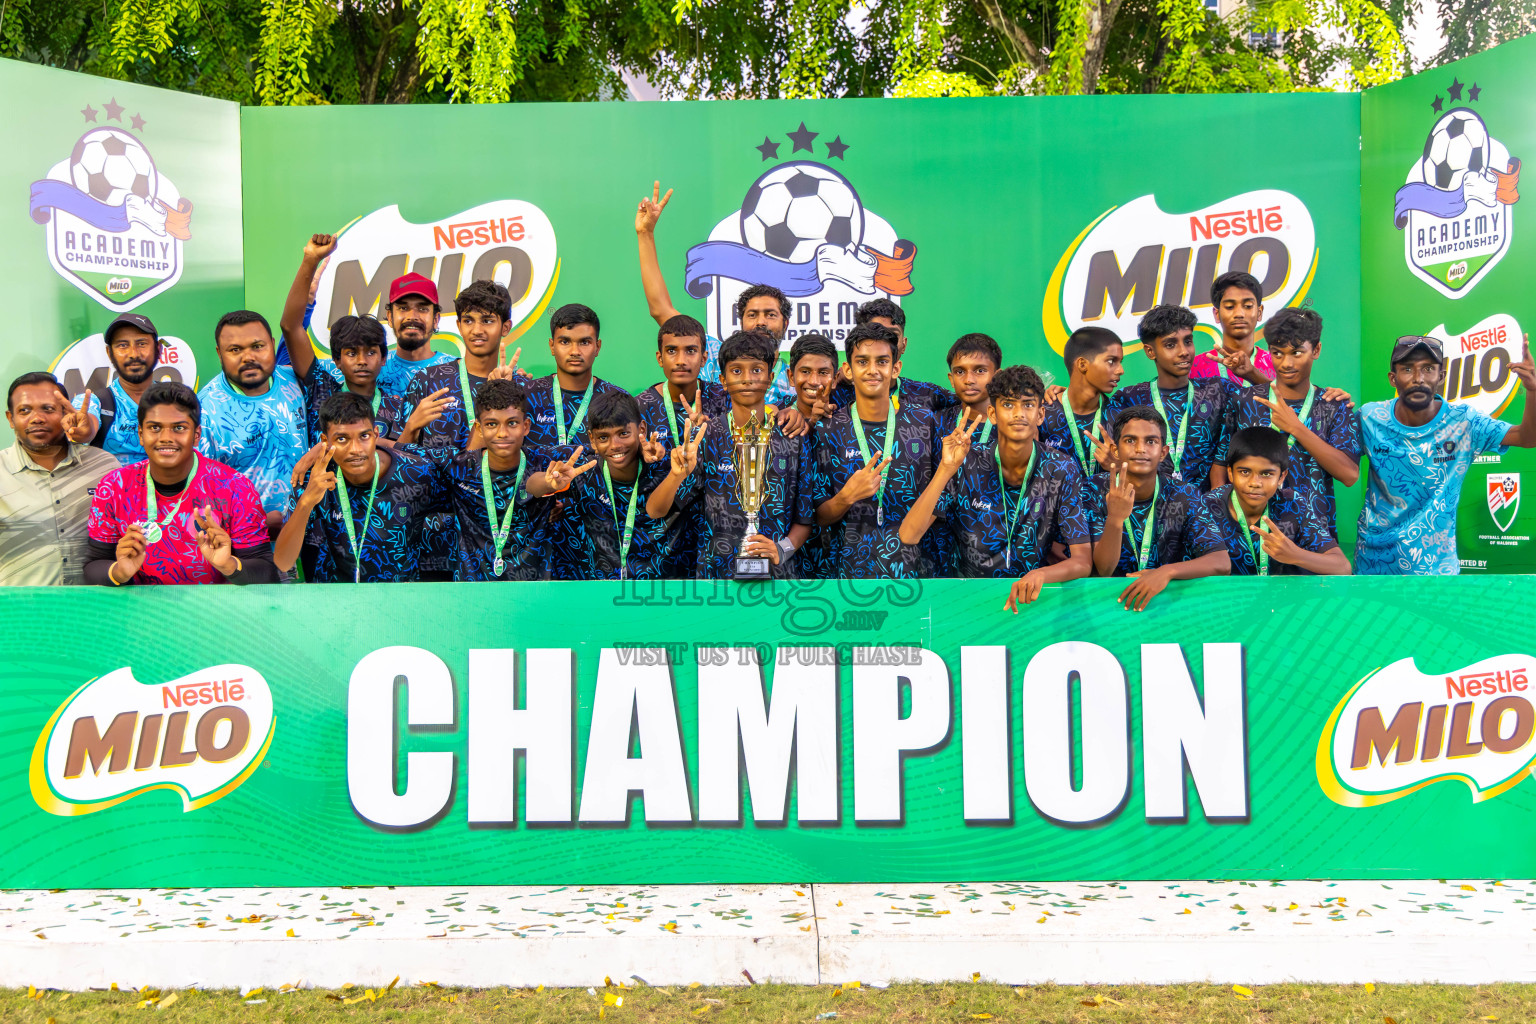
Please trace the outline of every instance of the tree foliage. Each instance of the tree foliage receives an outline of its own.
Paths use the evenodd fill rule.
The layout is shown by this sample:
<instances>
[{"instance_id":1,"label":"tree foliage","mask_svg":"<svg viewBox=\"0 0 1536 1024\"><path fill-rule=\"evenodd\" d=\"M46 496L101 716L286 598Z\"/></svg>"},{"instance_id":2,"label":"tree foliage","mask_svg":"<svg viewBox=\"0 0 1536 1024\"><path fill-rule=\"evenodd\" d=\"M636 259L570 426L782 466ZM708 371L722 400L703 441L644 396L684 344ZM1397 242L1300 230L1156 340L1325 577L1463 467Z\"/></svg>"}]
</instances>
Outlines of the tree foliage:
<instances>
[{"instance_id":1,"label":"tree foliage","mask_svg":"<svg viewBox=\"0 0 1536 1024\"><path fill-rule=\"evenodd\" d=\"M1247 92L1370 86L1413 71L1400 34L1428 0L1247 0L1223 18L1199 0L0 0L0 55L249 103L282 105L609 99L625 95L624 75L646 79L665 95L701 98ZM1536 0L1433 0L1448 32L1442 59L1451 60L1533 28Z\"/></svg>"}]
</instances>

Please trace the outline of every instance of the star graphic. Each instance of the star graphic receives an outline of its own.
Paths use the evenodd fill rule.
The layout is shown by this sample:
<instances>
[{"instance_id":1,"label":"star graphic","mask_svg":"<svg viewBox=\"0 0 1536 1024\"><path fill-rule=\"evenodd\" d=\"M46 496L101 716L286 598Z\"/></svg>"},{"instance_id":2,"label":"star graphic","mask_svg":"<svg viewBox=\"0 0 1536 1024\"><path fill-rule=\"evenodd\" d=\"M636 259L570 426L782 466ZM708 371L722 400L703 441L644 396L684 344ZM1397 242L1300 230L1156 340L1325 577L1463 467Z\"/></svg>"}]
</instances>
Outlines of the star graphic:
<instances>
[{"instance_id":1,"label":"star graphic","mask_svg":"<svg viewBox=\"0 0 1536 1024\"><path fill-rule=\"evenodd\" d=\"M1480 86L1474 83L1470 88L1468 97L1469 101L1477 101L1481 90Z\"/></svg>"},{"instance_id":2,"label":"star graphic","mask_svg":"<svg viewBox=\"0 0 1536 1024\"><path fill-rule=\"evenodd\" d=\"M90 122L96 122L98 111L91 106L87 105L88 106L81 111L83 117Z\"/></svg>"},{"instance_id":3,"label":"star graphic","mask_svg":"<svg viewBox=\"0 0 1536 1024\"><path fill-rule=\"evenodd\" d=\"M755 148L762 154L763 161L767 161L771 159L777 159L777 155L780 144L772 141L770 138L765 136L763 143Z\"/></svg>"},{"instance_id":4,"label":"star graphic","mask_svg":"<svg viewBox=\"0 0 1536 1024\"><path fill-rule=\"evenodd\" d=\"M144 129L145 123L144 119L139 114L133 114L130 119L134 131L141 131Z\"/></svg>"},{"instance_id":5,"label":"star graphic","mask_svg":"<svg viewBox=\"0 0 1536 1024\"><path fill-rule=\"evenodd\" d=\"M1437 114L1441 113L1443 106L1443 102L1440 96L1436 96L1432 104L1433 111Z\"/></svg>"},{"instance_id":6,"label":"star graphic","mask_svg":"<svg viewBox=\"0 0 1536 1024\"><path fill-rule=\"evenodd\" d=\"M804 151L814 153L812 144L814 139L819 133L808 131L802 120L797 131L787 133L794 144L792 152Z\"/></svg>"},{"instance_id":7,"label":"star graphic","mask_svg":"<svg viewBox=\"0 0 1536 1024\"><path fill-rule=\"evenodd\" d=\"M829 158L844 159L844 155L849 145L842 142L839 134L832 142L826 144Z\"/></svg>"},{"instance_id":8,"label":"star graphic","mask_svg":"<svg viewBox=\"0 0 1536 1024\"><path fill-rule=\"evenodd\" d=\"M1463 86L1454 76L1453 81L1451 85L1448 89L1448 94L1451 100L1460 102Z\"/></svg>"},{"instance_id":9,"label":"star graphic","mask_svg":"<svg viewBox=\"0 0 1536 1024\"><path fill-rule=\"evenodd\" d=\"M117 104L114 98L104 106L108 120L117 120L121 122L121 116L124 108Z\"/></svg>"}]
</instances>

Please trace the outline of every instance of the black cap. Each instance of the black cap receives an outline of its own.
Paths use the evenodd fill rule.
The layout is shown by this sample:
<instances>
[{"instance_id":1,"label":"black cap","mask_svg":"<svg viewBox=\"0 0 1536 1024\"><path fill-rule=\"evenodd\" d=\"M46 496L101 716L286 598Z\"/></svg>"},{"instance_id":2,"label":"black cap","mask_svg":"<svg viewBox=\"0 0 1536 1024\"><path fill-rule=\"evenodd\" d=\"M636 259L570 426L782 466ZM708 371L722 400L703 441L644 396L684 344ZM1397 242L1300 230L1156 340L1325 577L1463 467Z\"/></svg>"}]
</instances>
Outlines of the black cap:
<instances>
[{"instance_id":1,"label":"black cap","mask_svg":"<svg viewBox=\"0 0 1536 1024\"><path fill-rule=\"evenodd\" d=\"M109 343L116 328L121 325L128 325L146 333L159 340L159 334L153 323L146 317L141 314L133 313L120 313L112 322L104 333L104 340Z\"/></svg>"},{"instance_id":2,"label":"black cap","mask_svg":"<svg viewBox=\"0 0 1536 1024\"><path fill-rule=\"evenodd\" d=\"M1408 359L1416 351L1420 349L1437 361L1444 362L1445 358L1442 343L1436 338L1425 336L1402 336L1397 339L1392 352L1391 362L1393 366Z\"/></svg>"}]
</instances>

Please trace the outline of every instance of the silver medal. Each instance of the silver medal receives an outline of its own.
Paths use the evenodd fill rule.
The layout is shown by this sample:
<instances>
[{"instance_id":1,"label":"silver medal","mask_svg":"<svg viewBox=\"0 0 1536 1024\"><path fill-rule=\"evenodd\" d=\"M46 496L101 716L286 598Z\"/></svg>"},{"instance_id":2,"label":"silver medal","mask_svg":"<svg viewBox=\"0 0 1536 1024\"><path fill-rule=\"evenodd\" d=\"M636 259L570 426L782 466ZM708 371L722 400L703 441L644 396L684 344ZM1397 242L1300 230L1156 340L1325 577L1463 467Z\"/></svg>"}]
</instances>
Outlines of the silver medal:
<instances>
[{"instance_id":1,"label":"silver medal","mask_svg":"<svg viewBox=\"0 0 1536 1024\"><path fill-rule=\"evenodd\" d=\"M143 529L144 536L147 543L152 544L158 542L162 537L162 530L160 524L156 522L147 522Z\"/></svg>"},{"instance_id":2,"label":"silver medal","mask_svg":"<svg viewBox=\"0 0 1536 1024\"><path fill-rule=\"evenodd\" d=\"M504 559L500 555L496 555L493 565L495 574L499 576L503 574L505 567Z\"/></svg>"},{"instance_id":3,"label":"silver medal","mask_svg":"<svg viewBox=\"0 0 1536 1024\"><path fill-rule=\"evenodd\" d=\"M883 506L877 506L877 518L876 516L877 526L883 526Z\"/></svg>"}]
</instances>

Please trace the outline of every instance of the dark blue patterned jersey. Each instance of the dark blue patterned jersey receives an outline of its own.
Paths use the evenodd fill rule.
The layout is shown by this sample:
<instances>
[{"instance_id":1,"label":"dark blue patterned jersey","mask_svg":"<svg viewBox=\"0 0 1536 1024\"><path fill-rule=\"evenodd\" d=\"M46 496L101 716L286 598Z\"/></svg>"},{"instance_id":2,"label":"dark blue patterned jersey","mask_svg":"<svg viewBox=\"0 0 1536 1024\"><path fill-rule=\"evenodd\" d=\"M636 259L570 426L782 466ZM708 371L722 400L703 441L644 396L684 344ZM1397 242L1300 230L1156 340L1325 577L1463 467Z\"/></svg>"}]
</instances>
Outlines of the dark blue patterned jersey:
<instances>
[{"instance_id":1,"label":"dark blue patterned jersey","mask_svg":"<svg viewBox=\"0 0 1536 1024\"><path fill-rule=\"evenodd\" d=\"M693 472L680 484L674 506L695 510L699 522L695 577L701 579L730 579L734 572L734 561L744 540L747 523L737 492L737 474L734 461L735 443L731 433L731 413L711 418L699 448L698 462ZM803 442L800 438L786 438L776 425L770 434L768 460L764 481L764 500L758 516L758 532L774 541L784 539L794 524L813 522L814 509L802 489ZM801 574L798 556L771 568L773 578L798 578Z\"/></svg>"},{"instance_id":2,"label":"dark blue patterned jersey","mask_svg":"<svg viewBox=\"0 0 1536 1024\"><path fill-rule=\"evenodd\" d=\"M1039 439L1072 459L1086 478L1098 472L1102 469L1095 460L1093 443L1095 414L1079 415L1072 411L1067 397L1064 393L1058 401L1045 404L1043 419L1038 431ZM1109 405L1113 395L1101 397L1102 415L1097 418L1105 440L1111 439L1114 414ZM1079 460L1073 438L1073 428L1078 432L1078 440L1082 447L1082 461Z\"/></svg>"},{"instance_id":3,"label":"dark blue patterned jersey","mask_svg":"<svg viewBox=\"0 0 1536 1024\"><path fill-rule=\"evenodd\" d=\"M1226 544L1219 526L1212 517L1200 491L1188 483L1176 481L1167 475L1160 475L1155 512L1152 499L1137 501L1122 527L1121 554L1113 575L1125 576L1138 570L1140 545L1151 513L1153 534L1146 569L1194 559L1215 551L1226 551ZM1109 474L1101 472L1090 479L1084 491L1085 508L1089 529L1095 543L1104 531L1106 520L1105 496L1110 486Z\"/></svg>"},{"instance_id":4,"label":"dark blue patterned jersey","mask_svg":"<svg viewBox=\"0 0 1536 1024\"><path fill-rule=\"evenodd\" d=\"M666 519L664 578L673 579L693 578L696 570L699 516L701 506L694 504L683 510L675 505ZM688 414L686 407L679 402L672 402L672 419L667 412L668 399L660 391L667 386L663 383L645 389L636 395L647 435L655 433L669 450L676 444L673 432L674 417L678 430L682 430ZM698 394L702 402L702 412L711 417L727 415L730 409L730 399L723 386L715 382L700 381Z\"/></svg>"},{"instance_id":5,"label":"dark blue patterned jersey","mask_svg":"<svg viewBox=\"0 0 1536 1024\"><path fill-rule=\"evenodd\" d=\"M1327 521L1320 517L1320 509L1315 494L1282 487L1271 499L1266 514L1278 530L1303 550L1321 554L1339 545ZM1203 498L1208 512L1224 537L1232 565L1230 574L1249 576L1260 573L1257 552L1260 536L1255 530L1251 536L1255 546L1251 548L1241 525L1237 522L1232 509L1232 486L1228 484L1207 493ZM1300 567L1269 559L1269 575L1314 575Z\"/></svg>"},{"instance_id":6,"label":"dark blue patterned jersey","mask_svg":"<svg viewBox=\"0 0 1536 1024\"><path fill-rule=\"evenodd\" d=\"M943 443L939 419L928 409L905 402L898 412L894 447L883 495L862 499L851 506L840 523L828 526L838 563L834 577L867 579L902 578L933 574L928 545L903 545L898 534L900 523L929 483ZM852 474L865 465L849 414L857 409L839 409L817 433L809 480L804 484L814 508L837 496ZM870 455L883 452L886 438L886 423L862 421ZM923 541L938 532L948 542L947 532L929 530Z\"/></svg>"},{"instance_id":7,"label":"dark blue patterned jersey","mask_svg":"<svg viewBox=\"0 0 1536 1024\"><path fill-rule=\"evenodd\" d=\"M1313 385L1313 405L1305 424L1326 443L1343 453L1358 465L1361 456L1362 446L1358 419L1346 401L1327 401L1321 397L1323 389ZM1336 503L1333 478L1302 445L1288 436L1290 467L1286 475L1286 483L1289 488L1313 490L1321 496L1323 514L1331 532L1336 530ZM1240 429L1256 426L1272 426L1272 410L1256 401L1255 397L1270 399L1270 388L1266 387L1244 387L1229 406L1229 436ZM1304 402L1287 400L1287 404L1300 415Z\"/></svg>"},{"instance_id":8,"label":"dark blue patterned jersey","mask_svg":"<svg viewBox=\"0 0 1536 1024\"><path fill-rule=\"evenodd\" d=\"M1082 501L1083 479L1070 457L1038 442L1033 447L1036 463L1024 487L1010 487L1001 479L993 446L972 447L958 473L947 484L934 513L940 518L929 530L948 530L955 539L958 576L969 578L1016 578L1053 561L1050 548L1057 543L1064 548L1091 543Z\"/></svg>"},{"instance_id":9,"label":"dark blue patterned jersey","mask_svg":"<svg viewBox=\"0 0 1536 1024\"><path fill-rule=\"evenodd\" d=\"M567 538L574 536L578 543L575 567L580 579L629 580L653 580L662 578L665 559L665 520L652 519L646 512L647 497L668 471L669 461L639 464L638 489L635 481L606 480L602 459L596 467L575 477L569 489L557 496L566 502ZM622 552L621 540L627 524L631 501L634 505L634 524L627 552ZM611 502L608 489L610 481L613 493Z\"/></svg>"},{"instance_id":10,"label":"dark blue patterned jersey","mask_svg":"<svg viewBox=\"0 0 1536 1024\"><path fill-rule=\"evenodd\" d=\"M1174 390L1158 389L1167 423L1168 452L1162 463L1162 470L1204 492L1210 488L1210 472L1213 465L1225 463L1228 443L1228 405L1236 399L1237 387L1220 377L1190 381L1193 386L1193 406L1186 411L1188 390L1182 387ZM1110 413L1117 414L1127 408L1137 406L1155 407L1150 394L1155 382L1131 385L1115 392L1110 401ZM1186 412L1191 413L1185 445L1179 467L1173 466L1173 455ZM1112 436L1112 418L1106 413L1106 436Z\"/></svg>"},{"instance_id":11,"label":"dark blue patterned jersey","mask_svg":"<svg viewBox=\"0 0 1536 1024\"><path fill-rule=\"evenodd\" d=\"M909 403L937 412L957 407L961 404L955 393L939 385L902 376L897 378L893 386L892 394L897 397L900 403ZM853 384L839 375L838 381L827 400L839 410L848 409L854 404L856 398Z\"/></svg>"},{"instance_id":12,"label":"dark blue patterned jersey","mask_svg":"<svg viewBox=\"0 0 1536 1024\"><path fill-rule=\"evenodd\" d=\"M360 582L412 581L419 577L422 525L429 514L447 510L446 496L430 460L398 446L390 454L390 463L379 479L370 516L368 510L370 483L347 485L347 496L360 552L355 560L347 536L341 505L341 473L337 469L338 483L311 512L306 531L323 553L315 572L318 582L353 582L355 567L360 568ZM289 502L290 515L303 491L303 484L293 489Z\"/></svg>"},{"instance_id":13,"label":"dark blue patterned jersey","mask_svg":"<svg viewBox=\"0 0 1536 1024\"><path fill-rule=\"evenodd\" d=\"M320 441L319 409L325 401L346 389L346 383L339 370L331 360L315 358L307 374L299 382L305 397L308 443L312 445ZM374 423L380 438L397 439L407 419L403 398L398 395L390 395L379 389L374 393L378 405L374 412Z\"/></svg>"},{"instance_id":14,"label":"dark blue patterned jersey","mask_svg":"<svg viewBox=\"0 0 1536 1024\"><path fill-rule=\"evenodd\" d=\"M423 427L415 441L416 445L462 451L468 443L474 395L487 378L469 374L470 395L462 395L461 360L456 358L417 370L407 385L403 402L403 415L407 420L419 403L443 388L447 388L453 401L443 409L441 417ZM438 574L455 570L456 554L458 546L457 527L450 513L446 512L435 516L425 524L422 535L423 549L420 560L421 570Z\"/></svg>"},{"instance_id":15,"label":"dark blue patterned jersey","mask_svg":"<svg viewBox=\"0 0 1536 1024\"><path fill-rule=\"evenodd\" d=\"M403 450L426 457L432 462L454 518L457 541L454 577L456 581L537 580L548 579L546 547L550 499L528 495L526 484L529 477L545 468L546 462L536 453L525 451L521 454L522 471L520 484L518 469L490 472L497 529L510 506L513 510L505 543L501 546L502 573L496 573L496 542L487 513L481 469L483 451L456 451L442 447L396 447L397 451Z\"/></svg>"},{"instance_id":16,"label":"dark blue patterned jersey","mask_svg":"<svg viewBox=\"0 0 1536 1024\"><path fill-rule=\"evenodd\" d=\"M590 452L586 419L581 410L585 399L585 390L572 391L561 389L561 410L567 434L566 440L562 442L557 428L553 389L558 386L556 376L552 374L525 383L526 398L530 429L524 445L553 450L563 444L569 447L583 445ZM606 392L626 393L623 388L601 379L593 377L593 395ZM579 417L581 422L577 429L571 429Z\"/></svg>"}]
</instances>

